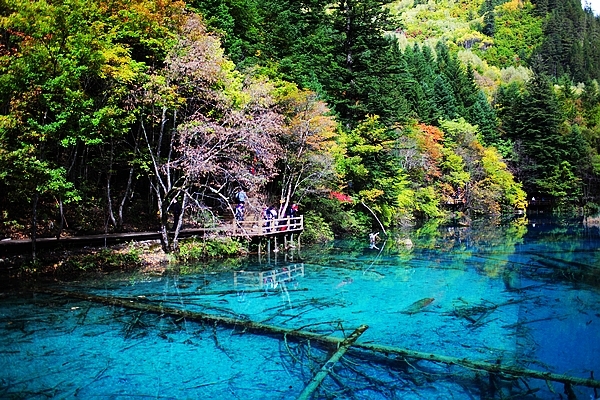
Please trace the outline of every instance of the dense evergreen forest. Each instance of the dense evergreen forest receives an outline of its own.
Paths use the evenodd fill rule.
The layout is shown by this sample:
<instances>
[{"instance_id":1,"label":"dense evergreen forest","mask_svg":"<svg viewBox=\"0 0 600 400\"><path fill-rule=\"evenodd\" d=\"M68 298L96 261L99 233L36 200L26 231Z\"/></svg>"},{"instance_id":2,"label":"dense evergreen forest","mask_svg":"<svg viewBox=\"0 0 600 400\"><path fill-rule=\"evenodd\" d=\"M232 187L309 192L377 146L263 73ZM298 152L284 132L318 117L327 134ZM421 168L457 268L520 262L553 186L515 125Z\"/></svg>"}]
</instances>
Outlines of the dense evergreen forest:
<instances>
[{"instance_id":1,"label":"dense evergreen forest","mask_svg":"<svg viewBox=\"0 0 600 400\"><path fill-rule=\"evenodd\" d=\"M509 213L526 209L533 197L561 210L599 211L600 203L600 19L576 0L341 0L211 0L169 1L147 0L72 0L44 1L0 0L0 207L3 236L11 237L161 228L165 251L174 248L167 231L171 207L177 198L190 219L199 224L211 224L229 213L237 191L243 189L249 194L249 212L259 213L265 205L299 203L308 225L319 224L324 239L338 232L361 233L381 223L387 227L410 225L422 220Z\"/></svg>"}]
</instances>

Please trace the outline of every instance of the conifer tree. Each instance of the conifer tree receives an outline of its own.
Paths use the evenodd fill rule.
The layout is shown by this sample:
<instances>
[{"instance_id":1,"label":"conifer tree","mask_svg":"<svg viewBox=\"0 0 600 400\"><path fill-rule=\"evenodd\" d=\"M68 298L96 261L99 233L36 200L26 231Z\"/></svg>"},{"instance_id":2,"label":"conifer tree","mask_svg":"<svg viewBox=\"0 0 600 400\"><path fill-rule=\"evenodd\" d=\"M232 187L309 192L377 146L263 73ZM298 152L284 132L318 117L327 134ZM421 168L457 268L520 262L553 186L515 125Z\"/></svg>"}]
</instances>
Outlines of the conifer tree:
<instances>
[{"instance_id":1,"label":"conifer tree","mask_svg":"<svg viewBox=\"0 0 600 400\"><path fill-rule=\"evenodd\" d=\"M484 24L482 29L482 33L491 37L493 37L495 32L495 23L494 4L493 0L485 0L481 8L481 13L483 16L483 20Z\"/></svg>"},{"instance_id":2,"label":"conifer tree","mask_svg":"<svg viewBox=\"0 0 600 400\"><path fill-rule=\"evenodd\" d=\"M363 119L366 115L364 106L365 94L369 93L369 87L359 86L362 77L367 75L382 76L386 73L382 69L383 64L375 61L379 56L390 50L390 42L384 36L384 32L394 29L398 24L391 16L388 9L382 6L391 1L359 0L343 0L334 5L332 15L332 22L336 38L340 39L336 44L334 64L342 68L332 70L323 83L332 99L334 108L345 124L350 126Z\"/></svg>"},{"instance_id":3,"label":"conifer tree","mask_svg":"<svg viewBox=\"0 0 600 400\"><path fill-rule=\"evenodd\" d=\"M388 47L381 52L366 52L361 59L368 69L363 72L356 74L355 80L358 96L363 100L357 104L356 109L361 111L365 115L372 114L380 116L382 122L389 126L399 122L405 122L410 113L410 106L405 96L406 93L410 93L411 87L416 83L410 74L402 53L398 47L395 39L387 37Z\"/></svg>"},{"instance_id":4,"label":"conifer tree","mask_svg":"<svg viewBox=\"0 0 600 400\"><path fill-rule=\"evenodd\" d=\"M478 126L485 145L490 145L499 148L501 144L498 128L498 124L496 114L483 92L479 90L475 101L467 111L467 115L466 120L470 123Z\"/></svg>"},{"instance_id":5,"label":"conifer tree","mask_svg":"<svg viewBox=\"0 0 600 400\"><path fill-rule=\"evenodd\" d=\"M437 120L452 120L459 117L459 108L451 85L448 81L448 79L444 74L440 74L436 79L434 85L434 99L435 109L434 114Z\"/></svg>"},{"instance_id":6,"label":"conifer tree","mask_svg":"<svg viewBox=\"0 0 600 400\"><path fill-rule=\"evenodd\" d=\"M258 0L193 0L190 5L197 10L204 16L208 26L222 34L222 38L223 46L231 59L239 66L250 66L257 62L256 57L257 51L260 50L261 34L260 27L261 23L260 6Z\"/></svg>"},{"instance_id":7,"label":"conifer tree","mask_svg":"<svg viewBox=\"0 0 600 400\"><path fill-rule=\"evenodd\" d=\"M404 90L407 94L406 96L410 103L412 109L419 120L428 124L435 124L434 107L434 88L436 76L434 71L435 65L430 49L427 45L422 48L417 44L412 47L407 47L404 52L404 58L407 63L408 71L412 79Z\"/></svg>"},{"instance_id":8,"label":"conifer tree","mask_svg":"<svg viewBox=\"0 0 600 400\"><path fill-rule=\"evenodd\" d=\"M517 143L519 158L518 164L522 174L521 178L524 183L526 191L533 193L543 191L548 195L552 195L551 188L548 184L555 166L559 165L568 158L569 147L564 138L559 131L559 106L548 75L541 69L539 58L534 72L534 76L528 84L526 93L519 99L517 99L513 108L513 116L512 136Z\"/></svg>"}]
</instances>

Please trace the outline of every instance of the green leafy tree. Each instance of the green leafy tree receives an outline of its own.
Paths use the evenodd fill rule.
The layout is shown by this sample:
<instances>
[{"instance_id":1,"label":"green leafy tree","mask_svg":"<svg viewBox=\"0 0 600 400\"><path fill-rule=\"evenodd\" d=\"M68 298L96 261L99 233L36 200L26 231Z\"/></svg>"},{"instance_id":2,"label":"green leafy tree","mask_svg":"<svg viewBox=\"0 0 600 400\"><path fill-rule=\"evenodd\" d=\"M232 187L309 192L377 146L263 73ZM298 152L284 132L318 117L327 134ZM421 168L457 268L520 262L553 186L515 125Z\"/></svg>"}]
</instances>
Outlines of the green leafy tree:
<instances>
[{"instance_id":1,"label":"green leafy tree","mask_svg":"<svg viewBox=\"0 0 600 400\"><path fill-rule=\"evenodd\" d=\"M544 177L536 182L540 191L549 195L556 199L560 206L577 203L582 194L582 183L580 178L576 175L575 175L573 166L568 161L564 161L559 165L553 166L552 170L547 172Z\"/></svg>"},{"instance_id":2,"label":"green leafy tree","mask_svg":"<svg viewBox=\"0 0 600 400\"><path fill-rule=\"evenodd\" d=\"M280 93L276 100L282 113L285 117L285 124L286 128L278 138L281 151L281 156L278 165L279 176L275 180L275 184L280 185L280 198L281 202L280 216L292 202L301 202L306 196L323 194L324 188L331 187L338 182L334 164L333 154L337 132L337 124L333 117L327 115L329 111L324 103L318 100L316 94L305 90L301 91L294 85L289 84L279 89Z\"/></svg>"},{"instance_id":3,"label":"green leafy tree","mask_svg":"<svg viewBox=\"0 0 600 400\"><path fill-rule=\"evenodd\" d=\"M2 55L0 89L4 111L0 125L1 147L0 155L8 186L21 188L13 191L15 201L29 201L32 205L32 236L35 240L39 200L61 204L78 200L83 193L77 186L84 187L85 176L93 175L92 164L105 165L112 154L103 153L104 149L123 135L130 120L128 113L122 108L122 102L127 93L127 85L139 74L141 67L128 57L128 50L122 45L115 43L118 39L112 31L104 29L104 18L96 4L74 0L55 3L10 1L8 5L12 11L1 18L1 25L6 33L5 37L13 51ZM58 217L62 224L64 216Z\"/></svg>"},{"instance_id":4,"label":"green leafy tree","mask_svg":"<svg viewBox=\"0 0 600 400\"><path fill-rule=\"evenodd\" d=\"M456 121L443 121L441 126L445 133L445 155L443 167L447 172L444 179L449 181L457 190L461 189L465 194L466 205L473 214L498 214L506 212L512 212L516 209L524 209L526 205L526 194L519 183L515 181L514 177L495 149L491 148L485 148L478 139L478 130L463 119Z\"/></svg>"},{"instance_id":5,"label":"green leafy tree","mask_svg":"<svg viewBox=\"0 0 600 400\"><path fill-rule=\"evenodd\" d=\"M348 189L351 195L374 211L383 224L388 226L407 214L410 214L413 207L412 194L407 176L401 168L397 154L395 150L397 137L397 133L385 127L377 116L372 116L363 121L360 125L349 133L341 133L340 138L340 144L345 150L337 160L338 169L348 184Z\"/></svg>"},{"instance_id":6,"label":"green leafy tree","mask_svg":"<svg viewBox=\"0 0 600 400\"><path fill-rule=\"evenodd\" d=\"M493 43L491 47L484 50L476 50L487 62L498 67L517 66L528 62L532 55L543 41L543 34L542 27L544 18L536 15L535 12L536 8L528 1L523 2L511 1L500 5L496 5L493 12L494 18Z\"/></svg>"}]
</instances>

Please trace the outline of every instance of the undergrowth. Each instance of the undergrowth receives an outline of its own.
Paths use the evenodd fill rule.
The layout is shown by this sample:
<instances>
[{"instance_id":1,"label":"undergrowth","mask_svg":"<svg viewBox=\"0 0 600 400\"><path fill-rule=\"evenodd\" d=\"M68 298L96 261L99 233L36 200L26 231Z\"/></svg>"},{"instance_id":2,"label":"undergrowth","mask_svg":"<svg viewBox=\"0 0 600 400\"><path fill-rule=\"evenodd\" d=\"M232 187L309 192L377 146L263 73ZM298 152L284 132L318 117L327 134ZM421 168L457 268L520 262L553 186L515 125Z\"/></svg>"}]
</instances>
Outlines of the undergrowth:
<instances>
[{"instance_id":1,"label":"undergrowth","mask_svg":"<svg viewBox=\"0 0 600 400\"><path fill-rule=\"evenodd\" d=\"M243 255L246 251L246 247L244 243L238 239L228 237L226 238L200 239L194 238L182 240L179 245L179 251L176 257L177 261L182 262L189 262L191 261L233 257Z\"/></svg>"}]
</instances>

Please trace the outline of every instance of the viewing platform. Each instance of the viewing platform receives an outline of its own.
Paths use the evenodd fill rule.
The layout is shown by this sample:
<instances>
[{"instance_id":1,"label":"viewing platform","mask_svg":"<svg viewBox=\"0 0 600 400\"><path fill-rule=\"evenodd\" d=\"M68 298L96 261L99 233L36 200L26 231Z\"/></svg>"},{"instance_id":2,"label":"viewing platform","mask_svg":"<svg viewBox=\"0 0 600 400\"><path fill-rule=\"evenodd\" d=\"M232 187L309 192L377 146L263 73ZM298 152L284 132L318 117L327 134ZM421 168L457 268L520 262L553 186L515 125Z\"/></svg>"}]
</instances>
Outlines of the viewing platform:
<instances>
[{"instance_id":1,"label":"viewing platform","mask_svg":"<svg viewBox=\"0 0 600 400\"><path fill-rule=\"evenodd\" d=\"M280 235L285 233L302 232L304 228L303 214L292 218L290 217L267 220L261 219L257 220L239 221L234 220L231 224L230 229L223 229L224 227L217 228L227 231L231 236L264 237L267 236Z\"/></svg>"}]
</instances>

